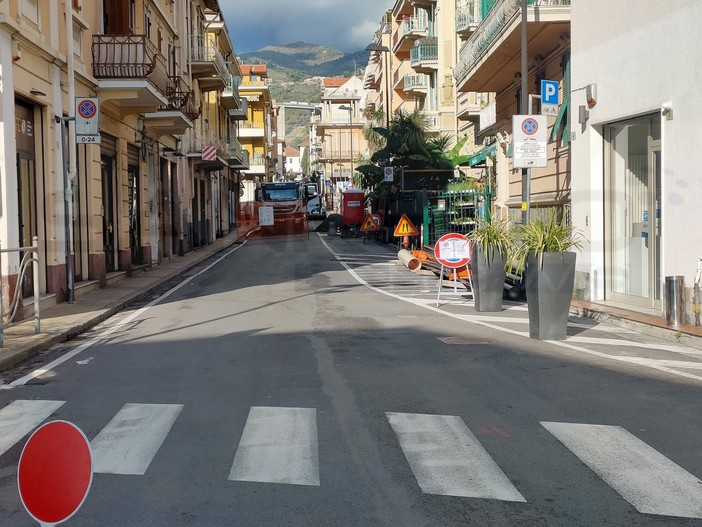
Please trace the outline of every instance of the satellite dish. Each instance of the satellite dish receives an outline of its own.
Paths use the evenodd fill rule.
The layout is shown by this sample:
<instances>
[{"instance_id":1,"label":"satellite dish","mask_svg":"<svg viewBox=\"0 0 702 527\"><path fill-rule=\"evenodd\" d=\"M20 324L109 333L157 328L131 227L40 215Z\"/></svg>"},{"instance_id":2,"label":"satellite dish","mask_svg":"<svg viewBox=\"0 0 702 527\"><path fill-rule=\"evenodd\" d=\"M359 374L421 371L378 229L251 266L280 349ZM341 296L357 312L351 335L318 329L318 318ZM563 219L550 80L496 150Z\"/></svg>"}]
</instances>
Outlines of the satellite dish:
<instances>
[{"instance_id":1,"label":"satellite dish","mask_svg":"<svg viewBox=\"0 0 702 527\"><path fill-rule=\"evenodd\" d=\"M242 77L238 76L234 76L233 79L234 84L238 87L240 86L242 79Z\"/></svg>"}]
</instances>

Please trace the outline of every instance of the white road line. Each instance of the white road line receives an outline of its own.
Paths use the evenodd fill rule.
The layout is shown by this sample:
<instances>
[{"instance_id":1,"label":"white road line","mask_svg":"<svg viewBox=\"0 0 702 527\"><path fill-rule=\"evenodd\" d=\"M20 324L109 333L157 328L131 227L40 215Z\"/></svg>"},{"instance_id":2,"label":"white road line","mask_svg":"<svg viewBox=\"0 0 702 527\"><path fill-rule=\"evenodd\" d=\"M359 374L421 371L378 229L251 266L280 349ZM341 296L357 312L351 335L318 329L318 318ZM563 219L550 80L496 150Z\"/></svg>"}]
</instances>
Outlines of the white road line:
<instances>
[{"instance_id":1,"label":"white road line","mask_svg":"<svg viewBox=\"0 0 702 527\"><path fill-rule=\"evenodd\" d=\"M251 407L228 479L235 481L241 481L320 486L316 412L315 408Z\"/></svg>"},{"instance_id":2,"label":"white road line","mask_svg":"<svg viewBox=\"0 0 702 527\"><path fill-rule=\"evenodd\" d=\"M65 401L41 400L17 400L0 410L0 456L8 450L46 419L65 403Z\"/></svg>"},{"instance_id":3,"label":"white road line","mask_svg":"<svg viewBox=\"0 0 702 527\"><path fill-rule=\"evenodd\" d=\"M540 423L575 455L640 512L650 514L691 518L702 518L702 482L697 478L621 427L615 426L549 422Z\"/></svg>"},{"instance_id":4,"label":"white road line","mask_svg":"<svg viewBox=\"0 0 702 527\"><path fill-rule=\"evenodd\" d=\"M108 424L91 442L95 473L103 473L133 475L143 475L166 437L183 407L182 405L166 404L143 404L127 403L123 407Z\"/></svg>"},{"instance_id":5,"label":"white road line","mask_svg":"<svg viewBox=\"0 0 702 527\"><path fill-rule=\"evenodd\" d=\"M428 494L481 498L518 502L526 501L468 428L460 417L435 415L385 412L387 417L422 491Z\"/></svg>"},{"instance_id":6,"label":"white road line","mask_svg":"<svg viewBox=\"0 0 702 527\"><path fill-rule=\"evenodd\" d=\"M33 379L42 375L50 371L98 342L102 341L108 336L133 320L145 312L151 307L162 301L182 287L189 283L198 276L204 273L224 259L245 245L248 240L246 240L242 243L226 253L196 274L185 279L179 284L138 310L129 315L101 333L97 336L87 341L59 358L40 368L6 385L0 386L0 389L10 389L22 386Z\"/></svg>"},{"instance_id":7,"label":"white road line","mask_svg":"<svg viewBox=\"0 0 702 527\"><path fill-rule=\"evenodd\" d=\"M367 282L345 263L341 261L339 262L358 283L376 292L417 306L445 316L517 336L529 338L529 332L523 332L487 322L474 319L471 315L467 315L451 313L435 306L435 300L408 298L386 291ZM564 341L541 341L581 354L591 355L602 359L630 363L636 363L631 357L621 357L574 345ZM640 363L640 365L676 376L702 382L702 376L680 371L664 366ZM332 255L336 256L334 251L322 236L318 237ZM470 305L474 302L471 297L464 305ZM519 307L510 307L511 310Z\"/></svg>"},{"instance_id":8,"label":"white road line","mask_svg":"<svg viewBox=\"0 0 702 527\"><path fill-rule=\"evenodd\" d=\"M574 336L567 339L572 342L587 344L597 344L611 346L619 346L636 347L654 350L658 350L702 357L702 351L680 346L657 343L643 343L631 340L602 338L594 337Z\"/></svg>"}]
</instances>

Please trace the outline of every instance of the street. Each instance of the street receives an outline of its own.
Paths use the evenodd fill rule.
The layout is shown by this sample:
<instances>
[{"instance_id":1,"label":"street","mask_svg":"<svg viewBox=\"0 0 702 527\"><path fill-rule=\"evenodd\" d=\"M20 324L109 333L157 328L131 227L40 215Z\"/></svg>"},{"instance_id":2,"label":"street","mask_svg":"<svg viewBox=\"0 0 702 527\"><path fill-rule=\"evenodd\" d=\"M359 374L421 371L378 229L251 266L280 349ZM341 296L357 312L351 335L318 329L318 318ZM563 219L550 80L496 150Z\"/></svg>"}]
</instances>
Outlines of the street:
<instances>
[{"instance_id":1,"label":"street","mask_svg":"<svg viewBox=\"0 0 702 527\"><path fill-rule=\"evenodd\" d=\"M596 328L591 320L572 321L568 341L557 343L530 340L523 324L526 306L516 303L496 316L477 315L463 297L442 297L437 308L436 277L408 272L397 260L394 247L313 233L309 237L248 240L200 266L150 299L136 305L84 335L6 373L12 383L0 393L0 525L23 527L36 524L23 508L17 489L17 464L28 434L45 420L62 419L78 425L90 441L94 467L92 487L81 509L65 524L73 526L334 526L702 526L702 403L701 352L616 328Z\"/></svg>"}]
</instances>

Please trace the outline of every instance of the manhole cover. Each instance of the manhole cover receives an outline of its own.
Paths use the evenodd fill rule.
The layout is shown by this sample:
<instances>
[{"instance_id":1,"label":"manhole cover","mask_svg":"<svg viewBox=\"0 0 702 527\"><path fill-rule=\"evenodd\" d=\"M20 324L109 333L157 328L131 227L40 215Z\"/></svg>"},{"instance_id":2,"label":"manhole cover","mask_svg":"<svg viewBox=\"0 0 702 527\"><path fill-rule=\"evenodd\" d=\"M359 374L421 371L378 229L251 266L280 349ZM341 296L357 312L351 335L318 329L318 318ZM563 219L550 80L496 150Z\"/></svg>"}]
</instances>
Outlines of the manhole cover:
<instances>
[{"instance_id":1,"label":"manhole cover","mask_svg":"<svg viewBox=\"0 0 702 527\"><path fill-rule=\"evenodd\" d=\"M490 344L494 342L494 340L485 338L473 337L464 337L454 336L452 337L437 337L437 339L446 344L451 345L465 345L486 344Z\"/></svg>"}]
</instances>

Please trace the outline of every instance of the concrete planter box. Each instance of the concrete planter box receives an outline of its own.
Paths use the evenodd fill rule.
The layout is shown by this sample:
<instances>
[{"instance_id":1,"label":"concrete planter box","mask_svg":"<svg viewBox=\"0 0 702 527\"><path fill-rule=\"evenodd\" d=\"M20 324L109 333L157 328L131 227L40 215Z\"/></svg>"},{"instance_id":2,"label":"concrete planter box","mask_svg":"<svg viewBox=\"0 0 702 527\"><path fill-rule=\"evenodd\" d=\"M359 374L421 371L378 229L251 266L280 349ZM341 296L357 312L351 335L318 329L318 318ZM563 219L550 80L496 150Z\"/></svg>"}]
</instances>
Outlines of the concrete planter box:
<instances>
[{"instance_id":1,"label":"concrete planter box","mask_svg":"<svg viewBox=\"0 0 702 527\"><path fill-rule=\"evenodd\" d=\"M495 251L491 260L487 261L481 245L477 244L473 244L471 253L474 257L471 259L472 281L474 298L476 311L481 312L498 312L502 311L502 301L504 292L506 259Z\"/></svg>"},{"instance_id":2,"label":"concrete planter box","mask_svg":"<svg viewBox=\"0 0 702 527\"><path fill-rule=\"evenodd\" d=\"M528 254L526 265L526 290L529 318L530 338L542 340L565 340L567 333L567 325L574 284L576 256L575 252L564 252L560 253L545 253L539 256L533 253Z\"/></svg>"}]
</instances>

